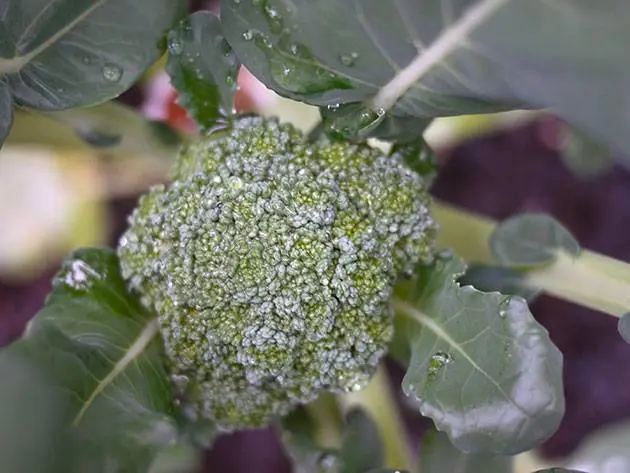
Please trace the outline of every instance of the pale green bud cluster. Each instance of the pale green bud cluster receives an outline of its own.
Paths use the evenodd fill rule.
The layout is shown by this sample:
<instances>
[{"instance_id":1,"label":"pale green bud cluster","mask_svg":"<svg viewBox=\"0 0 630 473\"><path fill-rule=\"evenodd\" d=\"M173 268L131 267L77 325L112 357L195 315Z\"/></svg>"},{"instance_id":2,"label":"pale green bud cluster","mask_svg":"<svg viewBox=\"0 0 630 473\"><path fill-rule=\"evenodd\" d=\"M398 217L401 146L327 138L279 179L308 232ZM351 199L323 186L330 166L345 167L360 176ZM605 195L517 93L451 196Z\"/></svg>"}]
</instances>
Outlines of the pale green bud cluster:
<instances>
[{"instance_id":1,"label":"pale green bud cluster","mask_svg":"<svg viewBox=\"0 0 630 473\"><path fill-rule=\"evenodd\" d=\"M291 126L258 117L242 117L225 136L206 138L187 147L179 155L169 187L156 186L144 197L130 219L130 227L119 243L119 253L123 274L131 288L142 295L144 303L158 313L171 371L192 409L201 417L214 420L221 429L229 430L266 425L296 405L313 400L320 392L358 390L367 384L392 337L392 317L389 301L395 280L421 261L430 258L435 227L429 212L429 198L424 180L404 165L400 156L387 156L367 146L344 143L307 143L302 134Z\"/></svg>"}]
</instances>

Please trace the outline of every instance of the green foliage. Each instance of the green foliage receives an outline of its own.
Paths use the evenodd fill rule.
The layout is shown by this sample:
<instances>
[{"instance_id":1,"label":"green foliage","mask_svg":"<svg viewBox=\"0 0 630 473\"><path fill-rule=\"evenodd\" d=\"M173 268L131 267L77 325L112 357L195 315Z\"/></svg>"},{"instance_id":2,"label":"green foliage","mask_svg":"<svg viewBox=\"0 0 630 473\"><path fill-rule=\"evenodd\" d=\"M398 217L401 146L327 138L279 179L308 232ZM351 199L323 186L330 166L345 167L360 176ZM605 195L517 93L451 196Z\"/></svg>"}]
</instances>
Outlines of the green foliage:
<instances>
[{"instance_id":1,"label":"green foliage","mask_svg":"<svg viewBox=\"0 0 630 473\"><path fill-rule=\"evenodd\" d=\"M237 73L240 65L230 47L223 37L221 24L216 16L208 12L197 12L181 22L178 27L172 30L168 36L169 59L166 68L171 78L171 82L178 92L180 105L184 107L203 131L226 126L226 119L233 114L234 104L234 95L237 85Z\"/></svg>"},{"instance_id":2,"label":"green foliage","mask_svg":"<svg viewBox=\"0 0 630 473\"><path fill-rule=\"evenodd\" d=\"M444 473L448 472L467 473L512 473L512 459L506 456L476 455L463 453L454 447L446 434L434 430L430 430L424 437L421 444L420 449L419 473Z\"/></svg>"},{"instance_id":3,"label":"green foliage","mask_svg":"<svg viewBox=\"0 0 630 473\"><path fill-rule=\"evenodd\" d=\"M156 453L177 438L172 391L161 357L161 345L156 337L157 327L155 320L126 290L114 251L102 249L79 250L67 260L55 278L53 290L45 306L30 323L23 338L0 352L0 374L4 382L0 385L0 456L5 472L35 472L84 473L108 471L119 473L147 471Z\"/></svg>"},{"instance_id":4,"label":"green foliage","mask_svg":"<svg viewBox=\"0 0 630 473\"><path fill-rule=\"evenodd\" d=\"M372 469L382 466L384 461L384 455L381 438L377 427L367 413L363 410L359 408L354 408L347 413L345 417L345 428L343 441L339 456L341 465L338 473L364 473Z\"/></svg>"},{"instance_id":5,"label":"green foliage","mask_svg":"<svg viewBox=\"0 0 630 473\"><path fill-rule=\"evenodd\" d=\"M174 374L184 381L183 391L200 416L215 420L223 430L265 425L273 418L287 413L296 404L310 401L322 390L345 391L361 389L371 377L391 338L391 316L388 304L395 278L411 271L415 263L429 259L435 226L428 209L428 197L423 179L403 165L400 155L386 156L368 146L326 143L309 144L295 128L260 118L240 118L227 135L204 139L185 148L174 166L172 186L158 186L142 199L119 246L123 274L132 288L142 294L146 305L160 314L161 327Z\"/></svg>"},{"instance_id":6,"label":"green foliage","mask_svg":"<svg viewBox=\"0 0 630 473\"><path fill-rule=\"evenodd\" d=\"M403 381L404 392L417 401L420 411L433 419L437 427L446 433L457 448L468 453L514 454L531 448L551 435L556 429L564 413L564 401L562 385L562 355L549 339L547 331L535 321L523 299L495 293L483 293L470 286L461 287L455 282L465 269L463 261L449 254L437 255L432 265L419 268L414 279L397 286L396 293L400 299L395 304L396 311L414 320L406 326L410 355L408 369Z\"/></svg>"},{"instance_id":7,"label":"green foliage","mask_svg":"<svg viewBox=\"0 0 630 473\"><path fill-rule=\"evenodd\" d=\"M517 0L409 1L383 2L379 0L364 0L359 4L334 0L294 0L289 3L278 0L254 2L222 0L222 16L228 40L245 65L268 86L285 96L323 106L352 102L363 104L363 109L388 111L400 121L519 108L552 108L570 122L589 132L593 137L624 150L630 149L629 112L620 98L628 95L629 62L623 59L630 29L630 7L624 0L606 0L595 5L588 2L550 3L542 0L525 2Z\"/></svg>"},{"instance_id":8,"label":"green foliage","mask_svg":"<svg viewBox=\"0 0 630 473\"><path fill-rule=\"evenodd\" d=\"M542 213L523 213L504 221L496 228L490 238L490 246L495 258L505 266L528 268L545 265L553 262L558 252L564 252L575 257L580 251L580 246L571 233L552 217Z\"/></svg>"}]
</instances>

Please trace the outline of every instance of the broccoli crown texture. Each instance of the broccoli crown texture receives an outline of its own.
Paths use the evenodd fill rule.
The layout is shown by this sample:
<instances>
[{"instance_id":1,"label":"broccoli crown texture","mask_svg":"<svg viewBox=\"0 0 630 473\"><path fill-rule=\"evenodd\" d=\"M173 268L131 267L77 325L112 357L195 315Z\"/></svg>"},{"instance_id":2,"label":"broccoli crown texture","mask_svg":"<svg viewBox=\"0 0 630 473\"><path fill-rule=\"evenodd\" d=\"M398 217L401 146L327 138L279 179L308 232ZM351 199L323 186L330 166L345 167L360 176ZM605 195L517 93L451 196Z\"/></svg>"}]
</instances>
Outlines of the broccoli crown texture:
<instances>
[{"instance_id":1,"label":"broccoli crown texture","mask_svg":"<svg viewBox=\"0 0 630 473\"><path fill-rule=\"evenodd\" d=\"M118 249L124 276L132 289L141 294L143 302L159 314L170 369L195 415L212 420L223 430L263 426L289 411L293 406L313 400L321 391L356 391L366 385L392 337L392 316L389 301L395 280L419 262L430 258L435 226L428 209L429 200L423 179L404 165L399 155L387 156L369 146L344 143L308 143L294 127L258 117L242 117L224 136L204 138L182 150L173 171L173 181L168 187L157 186L141 199Z\"/></svg>"}]
</instances>

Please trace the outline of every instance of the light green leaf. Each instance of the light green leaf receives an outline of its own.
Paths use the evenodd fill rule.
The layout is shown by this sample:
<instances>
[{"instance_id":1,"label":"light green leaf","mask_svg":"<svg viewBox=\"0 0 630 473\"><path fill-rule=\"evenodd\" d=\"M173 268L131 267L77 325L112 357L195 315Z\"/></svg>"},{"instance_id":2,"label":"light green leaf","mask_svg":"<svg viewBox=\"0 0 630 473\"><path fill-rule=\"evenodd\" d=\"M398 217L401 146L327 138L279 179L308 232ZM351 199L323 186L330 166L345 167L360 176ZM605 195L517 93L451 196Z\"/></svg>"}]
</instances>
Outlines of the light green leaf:
<instances>
[{"instance_id":1,"label":"light green leaf","mask_svg":"<svg viewBox=\"0 0 630 473\"><path fill-rule=\"evenodd\" d=\"M528 267L545 265L553 262L558 252L565 252L572 256L577 256L580 251L580 246L576 239L559 222L549 215L540 213L522 213L500 223L490 237L489 245L495 258L504 266Z\"/></svg>"},{"instance_id":2,"label":"light green leaf","mask_svg":"<svg viewBox=\"0 0 630 473\"><path fill-rule=\"evenodd\" d=\"M505 456L483 455L465 454L455 448L449 440L447 435L437 431L433 430L424 435L420 448L419 473L443 473L447 472L468 473L512 473L512 458Z\"/></svg>"},{"instance_id":3,"label":"light green leaf","mask_svg":"<svg viewBox=\"0 0 630 473\"><path fill-rule=\"evenodd\" d=\"M225 125L226 119L234 113L234 96L237 86L237 74L240 65L229 45L224 38L220 22L214 14L207 12L196 12L187 19L182 21L168 36L169 58L166 68L171 78L171 82L179 94L179 102L203 130L208 130Z\"/></svg>"},{"instance_id":4,"label":"light green leaf","mask_svg":"<svg viewBox=\"0 0 630 473\"><path fill-rule=\"evenodd\" d=\"M0 81L0 147L10 132L13 122L13 102L9 88L4 82Z\"/></svg>"},{"instance_id":5,"label":"light green leaf","mask_svg":"<svg viewBox=\"0 0 630 473\"><path fill-rule=\"evenodd\" d=\"M403 384L404 392L417 401L420 411L433 419L438 429L445 432L456 447L465 453L514 454L530 449L548 437L556 430L564 412L564 400L562 382L562 355L549 338L547 331L535 321L523 299L496 293L483 293L469 286L461 287L455 282L465 269L462 260L445 253L438 255L431 266L418 268L416 277L399 285L394 306L398 314L413 320L414 324L407 324L410 360Z\"/></svg>"},{"instance_id":6,"label":"light green leaf","mask_svg":"<svg viewBox=\"0 0 630 473\"><path fill-rule=\"evenodd\" d=\"M595 138L626 151L630 150L630 108L626 106L630 92L630 61L625 47L630 40L630 4L624 0L587 1L507 0L371 0L351 1L329 0L267 0L258 2L221 0L221 12L228 40L244 64L268 86L283 95L322 106L353 102L371 105L371 110L385 109L400 120L496 111L520 108L551 108L574 125L586 130Z\"/></svg>"},{"instance_id":7,"label":"light green leaf","mask_svg":"<svg viewBox=\"0 0 630 473\"><path fill-rule=\"evenodd\" d=\"M38 410L28 393L33 385L50 401L42 419L33 418L32 422L43 422L48 416L54 420L36 443L31 441L29 427L14 432L14 449L0 445L0 458L19 464L39 450L47 451L51 468L29 471L45 471L69 473L86 473L108 471L113 473L146 472L160 448L172 443L177 437L172 389L161 359L161 344L157 336L158 326L155 318L141 307L136 299L130 296L120 275L115 251L94 249L78 251L66 261L54 281L54 288L45 306L30 323L24 337L0 352L0 376L15 366L23 366L28 376L0 385L0 398L19 399L9 409L0 413L0 425L8 425L6 415L33 416L31 409Z\"/></svg>"},{"instance_id":8,"label":"light green leaf","mask_svg":"<svg viewBox=\"0 0 630 473\"><path fill-rule=\"evenodd\" d=\"M5 2L0 10L0 74L11 90L15 101L18 105L44 110L56 110L99 103L117 96L134 84L140 76L162 53L164 44L163 37L170 27L184 14L187 4L184 0L148 0L141 2L134 0L22 0Z\"/></svg>"}]
</instances>

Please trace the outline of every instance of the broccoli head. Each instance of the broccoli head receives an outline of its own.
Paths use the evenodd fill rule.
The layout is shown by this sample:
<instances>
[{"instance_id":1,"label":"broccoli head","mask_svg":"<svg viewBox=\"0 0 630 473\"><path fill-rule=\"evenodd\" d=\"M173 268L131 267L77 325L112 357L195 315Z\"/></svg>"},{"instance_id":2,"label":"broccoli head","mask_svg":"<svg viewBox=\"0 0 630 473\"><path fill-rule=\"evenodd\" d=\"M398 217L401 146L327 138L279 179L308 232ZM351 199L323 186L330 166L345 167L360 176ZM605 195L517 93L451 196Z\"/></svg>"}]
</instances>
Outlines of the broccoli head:
<instances>
[{"instance_id":1,"label":"broccoli head","mask_svg":"<svg viewBox=\"0 0 630 473\"><path fill-rule=\"evenodd\" d=\"M430 259L435 226L428 209L429 199L424 179L406 167L398 155L387 156L367 145L329 142L309 143L294 127L258 117L242 117L222 136L204 138L182 150L175 165L171 185L154 187L142 198L118 247L124 277L147 305L158 313L170 368L192 410L201 417L213 420L223 431L266 425L298 404L311 401L321 392L359 390L367 384L394 333L389 302L394 282L421 261Z\"/></svg>"}]
</instances>

